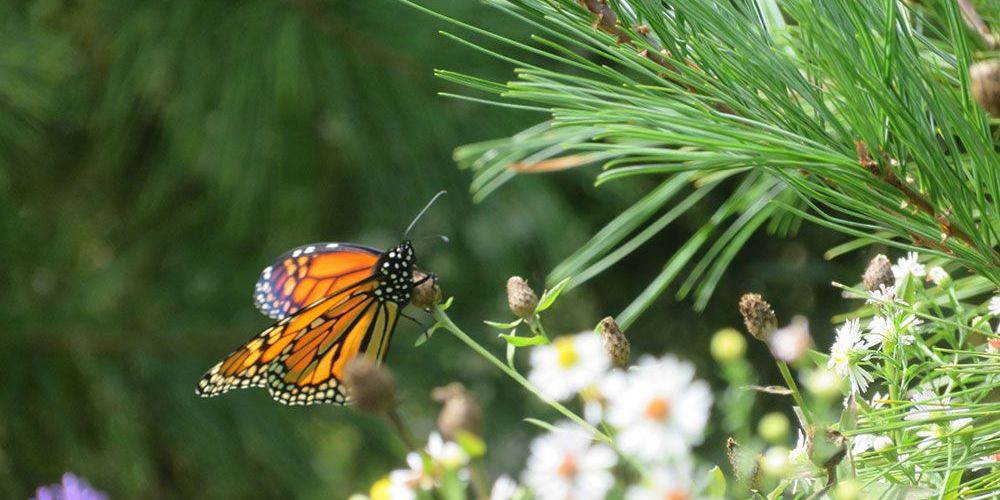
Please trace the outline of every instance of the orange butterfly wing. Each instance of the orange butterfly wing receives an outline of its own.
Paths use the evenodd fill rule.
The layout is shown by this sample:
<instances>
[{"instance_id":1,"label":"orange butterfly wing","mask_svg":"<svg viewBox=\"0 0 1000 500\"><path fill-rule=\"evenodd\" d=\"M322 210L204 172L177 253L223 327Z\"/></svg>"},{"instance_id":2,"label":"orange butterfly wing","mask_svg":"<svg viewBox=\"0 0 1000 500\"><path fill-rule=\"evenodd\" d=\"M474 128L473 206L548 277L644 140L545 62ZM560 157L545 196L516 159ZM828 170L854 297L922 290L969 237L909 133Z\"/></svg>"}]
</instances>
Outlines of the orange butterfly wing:
<instances>
[{"instance_id":1,"label":"orange butterfly wing","mask_svg":"<svg viewBox=\"0 0 1000 500\"><path fill-rule=\"evenodd\" d=\"M374 266L382 252L376 249L347 243L315 243L295 248L278 257L274 263L263 270L255 286L255 304L262 313L274 319L282 319L292 314L340 289L370 277Z\"/></svg>"},{"instance_id":2,"label":"orange butterfly wing","mask_svg":"<svg viewBox=\"0 0 1000 500\"><path fill-rule=\"evenodd\" d=\"M251 340L214 367L203 377L196 390L199 395L209 397L222 394L233 388L267 387L273 398L285 404L347 403L348 397L341 384L345 367L349 361L362 354L378 362L384 361L399 312L398 303L376 300L374 292L378 284L375 280L367 280L330 296L280 321Z\"/></svg>"}]
</instances>

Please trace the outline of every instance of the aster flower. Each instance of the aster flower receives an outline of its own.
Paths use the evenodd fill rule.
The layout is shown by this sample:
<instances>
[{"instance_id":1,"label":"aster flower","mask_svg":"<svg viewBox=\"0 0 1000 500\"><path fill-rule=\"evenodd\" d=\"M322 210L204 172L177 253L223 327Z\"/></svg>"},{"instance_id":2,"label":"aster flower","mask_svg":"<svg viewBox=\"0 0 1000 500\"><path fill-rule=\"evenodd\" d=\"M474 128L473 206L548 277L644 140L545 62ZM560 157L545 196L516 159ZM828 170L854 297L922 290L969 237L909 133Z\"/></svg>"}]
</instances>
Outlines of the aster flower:
<instances>
[{"instance_id":1,"label":"aster flower","mask_svg":"<svg viewBox=\"0 0 1000 500\"><path fill-rule=\"evenodd\" d=\"M995 296L990 299L988 306L988 312L993 316L1000 316L1000 296Z\"/></svg>"},{"instance_id":2,"label":"aster flower","mask_svg":"<svg viewBox=\"0 0 1000 500\"><path fill-rule=\"evenodd\" d=\"M907 315L901 320L897 322L892 319L885 316L875 316L869 324L868 328L870 333L864 336L864 340L863 344L866 348L870 348L883 345L892 345L897 342L902 345L911 345L915 340L915 336L909 333L914 328L924 323L914 315Z\"/></svg>"},{"instance_id":3,"label":"aster flower","mask_svg":"<svg viewBox=\"0 0 1000 500\"><path fill-rule=\"evenodd\" d=\"M940 423L931 424L916 432L917 437L921 438L921 441L916 444L919 449L924 449L939 445L946 438L951 434L960 430L964 427L972 422L972 418L960 418L948 422L944 424Z\"/></svg>"},{"instance_id":4,"label":"aster flower","mask_svg":"<svg viewBox=\"0 0 1000 500\"><path fill-rule=\"evenodd\" d=\"M647 473L643 484L630 487L626 492L625 499L630 500L685 500L695 498L692 480L693 475L690 464L684 462L670 466L662 466L654 468Z\"/></svg>"},{"instance_id":5,"label":"aster flower","mask_svg":"<svg viewBox=\"0 0 1000 500\"><path fill-rule=\"evenodd\" d=\"M570 423L560 423L550 432L535 439L531 445L531 453L527 462L527 467L522 476L524 483L529 486L538 500L564 500L570 498L577 500L602 499L614 485L614 478L610 470L617 462L617 456L610 448L602 444L592 444L590 436Z\"/></svg>"},{"instance_id":6,"label":"aster flower","mask_svg":"<svg viewBox=\"0 0 1000 500\"><path fill-rule=\"evenodd\" d=\"M789 478L792 483L792 489L793 493L797 492L798 488L804 488L808 492L810 487L816 480L816 476L819 470L810 457L812 449L811 439L799 429L796 447L789 451L788 456L788 463L791 469L789 474Z\"/></svg>"},{"instance_id":7,"label":"aster flower","mask_svg":"<svg viewBox=\"0 0 1000 500\"><path fill-rule=\"evenodd\" d=\"M935 285L940 286L945 285L951 280L950 276L943 268L939 266L935 266L928 271L928 277Z\"/></svg>"},{"instance_id":8,"label":"aster flower","mask_svg":"<svg viewBox=\"0 0 1000 500\"><path fill-rule=\"evenodd\" d=\"M625 372L620 370L614 370L609 372L596 383L589 386L580 391L580 396L583 403L583 415L586 421L595 425L601 422L605 417L609 400L609 395L618 393L626 387L627 380L627 376Z\"/></svg>"},{"instance_id":9,"label":"aster flower","mask_svg":"<svg viewBox=\"0 0 1000 500\"><path fill-rule=\"evenodd\" d=\"M770 349L775 358L789 363L793 363L803 356L812 344L812 340L808 326L808 320L802 316L795 316L792 320L791 324L785 327L777 329L771 336L768 343Z\"/></svg>"},{"instance_id":10,"label":"aster flower","mask_svg":"<svg viewBox=\"0 0 1000 500\"><path fill-rule=\"evenodd\" d=\"M469 456L458 444L450 441L445 441L438 432L432 432L429 437L426 452L435 465L439 465L447 469L456 469L464 466L469 463Z\"/></svg>"},{"instance_id":11,"label":"aster flower","mask_svg":"<svg viewBox=\"0 0 1000 500\"><path fill-rule=\"evenodd\" d=\"M893 442L890 436L868 434L855 435L852 439L852 453L856 455L863 453L870 450L880 451L892 446Z\"/></svg>"},{"instance_id":12,"label":"aster flower","mask_svg":"<svg viewBox=\"0 0 1000 500\"><path fill-rule=\"evenodd\" d=\"M890 302L902 303L904 302L898 299L896 287L892 286L879 285L878 288L869 292L869 297L866 301L867 304Z\"/></svg>"},{"instance_id":13,"label":"aster flower","mask_svg":"<svg viewBox=\"0 0 1000 500\"><path fill-rule=\"evenodd\" d=\"M501 475L495 481L491 489L489 500L511 500L517 492L518 486L516 482L507 475Z\"/></svg>"},{"instance_id":14,"label":"aster flower","mask_svg":"<svg viewBox=\"0 0 1000 500\"><path fill-rule=\"evenodd\" d=\"M835 371L838 375L849 378L853 393L864 392L873 379L872 375L859 365L860 358L861 340L860 320L854 319L846 322L836 330L837 334L836 339L832 347L827 366Z\"/></svg>"},{"instance_id":15,"label":"aster flower","mask_svg":"<svg viewBox=\"0 0 1000 500\"><path fill-rule=\"evenodd\" d=\"M586 332L571 336L559 337L549 345L538 346L532 349L530 358L531 368L529 379L545 397L560 401L568 399L576 393L598 381L610 368L610 359L602 344L601 337L592 332Z\"/></svg>"},{"instance_id":16,"label":"aster flower","mask_svg":"<svg viewBox=\"0 0 1000 500\"><path fill-rule=\"evenodd\" d=\"M995 353L1000 352L1000 338L989 338L986 345L989 352Z\"/></svg>"},{"instance_id":17,"label":"aster flower","mask_svg":"<svg viewBox=\"0 0 1000 500\"><path fill-rule=\"evenodd\" d=\"M650 460L685 454L691 446L702 442L704 430L712 403L712 397L708 386L704 381L694 380L694 367L689 363L680 361L672 355L657 359L646 355L629 373L624 388L610 395L607 421L619 430L616 441L622 451L640 458Z\"/></svg>"},{"instance_id":18,"label":"aster flower","mask_svg":"<svg viewBox=\"0 0 1000 500\"><path fill-rule=\"evenodd\" d=\"M1000 452L996 452L988 455L983 456L973 462L971 469L975 470L1000 466Z\"/></svg>"},{"instance_id":19,"label":"aster flower","mask_svg":"<svg viewBox=\"0 0 1000 500\"><path fill-rule=\"evenodd\" d=\"M428 490L433 487L433 477L425 471L424 462L423 458L420 453L414 452L410 452L406 458L408 468L404 469L398 469L390 472L389 477L388 493L390 498L394 500L398 499L402 500L415 499L417 494L417 489Z\"/></svg>"},{"instance_id":20,"label":"aster flower","mask_svg":"<svg viewBox=\"0 0 1000 500\"><path fill-rule=\"evenodd\" d=\"M872 396L870 400L869 405L872 409L879 409L883 408L888 401L889 395L884 395L879 392L875 392Z\"/></svg>"},{"instance_id":21,"label":"aster flower","mask_svg":"<svg viewBox=\"0 0 1000 500\"><path fill-rule=\"evenodd\" d=\"M39 487L36 491L34 499L37 500L107 500L107 495L95 489L85 480L71 473L66 472L62 477L60 483L47 486Z\"/></svg>"},{"instance_id":22,"label":"aster flower","mask_svg":"<svg viewBox=\"0 0 1000 500\"><path fill-rule=\"evenodd\" d=\"M892 271L895 279L895 284L897 287L909 276L916 278L920 278L926 275L925 266L918 261L918 254L915 252L908 252L907 256L897 260L897 264L891 266Z\"/></svg>"}]
</instances>

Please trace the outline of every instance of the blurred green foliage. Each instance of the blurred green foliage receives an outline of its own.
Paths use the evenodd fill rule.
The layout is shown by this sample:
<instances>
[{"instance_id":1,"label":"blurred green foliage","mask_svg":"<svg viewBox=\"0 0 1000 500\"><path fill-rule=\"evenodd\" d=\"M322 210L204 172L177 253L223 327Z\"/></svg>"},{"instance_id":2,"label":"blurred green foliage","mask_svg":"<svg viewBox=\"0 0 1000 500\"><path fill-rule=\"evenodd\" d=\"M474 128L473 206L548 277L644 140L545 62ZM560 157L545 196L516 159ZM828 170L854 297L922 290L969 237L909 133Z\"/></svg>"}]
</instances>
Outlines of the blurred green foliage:
<instances>
[{"instance_id":1,"label":"blurred green foliage","mask_svg":"<svg viewBox=\"0 0 1000 500\"><path fill-rule=\"evenodd\" d=\"M551 268L655 181L639 180L592 188L590 171L524 177L475 206L467 194L470 175L454 168L450 151L461 144L509 134L537 121L537 117L437 97L448 85L432 77L434 67L507 78L509 68L436 36L437 22L390 0L359 2L306 0L225 2L41 1L7 3L0 7L0 281L0 354L0 497L22 498L71 469L116 498L338 498L360 490L401 462L405 451L384 422L338 407L285 408L260 391L241 391L207 401L194 396L194 385L205 369L269 323L251 306L251 288L260 269L288 247L311 241L351 241L383 247L396 243L408 221L432 194L444 188L452 193L419 224L415 235L445 233L453 243L417 242L420 265L439 274L445 293L457 297L452 314L499 351L478 320L507 318L503 288L507 275L522 274L538 287ZM859 262L825 263L820 256L837 238L808 227L797 242L754 237L728 273L704 314L664 298L629 331L635 353L673 351L696 361L705 377L712 376L707 344L712 330L739 322L734 304L740 293L754 288L770 296L779 312L812 314L820 340L837 295L826 283L859 274ZM402 322L389 360L399 379L404 412L419 435L433 426L435 406L428 398L431 388L456 379L464 382L487 408L491 469L515 474L534 429L519 420L544 410L445 334L413 349L420 327ZM549 322L566 332L591 328L602 316L619 311L708 214L694 209L675 233L656 237L636 255L560 301ZM477 4L438 0L429 7L516 34L528 29ZM751 356L763 356L763 346L751 345Z\"/></svg>"}]
</instances>

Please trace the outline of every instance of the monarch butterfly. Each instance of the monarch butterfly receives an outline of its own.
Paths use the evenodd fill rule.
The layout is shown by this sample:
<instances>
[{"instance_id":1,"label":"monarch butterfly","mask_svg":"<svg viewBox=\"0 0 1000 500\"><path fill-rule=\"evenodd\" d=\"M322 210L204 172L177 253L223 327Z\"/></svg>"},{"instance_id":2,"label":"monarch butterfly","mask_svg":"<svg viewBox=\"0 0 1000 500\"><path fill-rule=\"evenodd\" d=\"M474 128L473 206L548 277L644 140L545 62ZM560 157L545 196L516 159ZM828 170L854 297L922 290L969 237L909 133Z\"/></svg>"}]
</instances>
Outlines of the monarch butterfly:
<instances>
[{"instance_id":1,"label":"monarch butterfly","mask_svg":"<svg viewBox=\"0 0 1000 500\"><path fill-rule=\"evenodd\" d=\"M285 253L262 271L255 287L255 304L261 312L278 321L241 346L209 370L198 383L196 394L205 397L214 397L235 388L266 387L275 400L287 405L305 405L327 403L346 404L350 399L343 385L345 366L356 357L364 356L380 364L385 359L401 310L410 302L414 288L436 277L415 270L415 254L411 242L405 238L413 224L443 192L430 201L408 227L403 242L385 252L367 246L345 243L319 243L300 246Z\"/></svg>"}]
</instances>

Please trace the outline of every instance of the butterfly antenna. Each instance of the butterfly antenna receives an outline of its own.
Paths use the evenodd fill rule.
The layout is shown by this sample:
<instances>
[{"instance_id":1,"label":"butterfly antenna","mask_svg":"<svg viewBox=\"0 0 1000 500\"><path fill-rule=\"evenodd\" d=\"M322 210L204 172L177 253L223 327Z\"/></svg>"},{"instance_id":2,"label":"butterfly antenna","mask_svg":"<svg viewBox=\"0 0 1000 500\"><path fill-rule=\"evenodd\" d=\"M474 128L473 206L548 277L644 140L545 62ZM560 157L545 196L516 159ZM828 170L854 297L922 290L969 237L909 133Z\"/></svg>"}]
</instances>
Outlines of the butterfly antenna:
<instances>
[{"instance_id":1,"label":"butterfly antenna","mask_svg":"<svg viewBox=\"0 0 1000 500\"><path fill-rule=\"evenodd\" d=\"M442 190L435 195L423 208L415 217L404 232L403 239L405 240L410 231L416 223L424 214L439 198L447 193L447 191Z\"/></svg>"}]
</instances>

